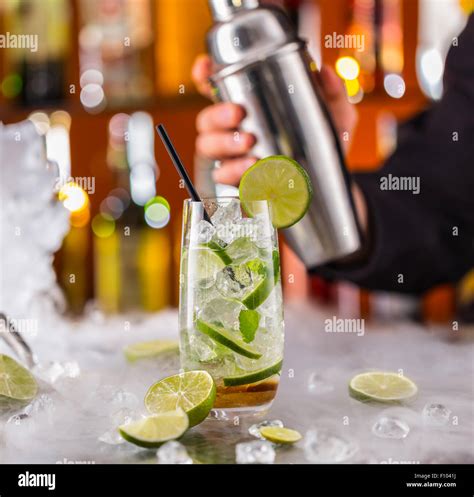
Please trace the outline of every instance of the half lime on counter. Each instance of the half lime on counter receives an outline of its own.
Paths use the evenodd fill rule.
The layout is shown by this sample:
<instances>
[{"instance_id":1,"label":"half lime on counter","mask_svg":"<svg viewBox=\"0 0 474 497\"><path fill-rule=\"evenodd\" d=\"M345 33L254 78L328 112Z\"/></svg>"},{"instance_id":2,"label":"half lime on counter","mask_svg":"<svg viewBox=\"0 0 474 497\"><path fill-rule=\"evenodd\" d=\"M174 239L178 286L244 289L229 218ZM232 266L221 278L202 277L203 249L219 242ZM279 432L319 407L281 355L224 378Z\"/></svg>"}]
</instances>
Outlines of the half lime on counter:
<instances>
[{"instance_id":1,"label":"half lime on counter","mask_svg":"<svg viewBox=\"0 0 474 497\"><path fill-rule=\"evenodd\" d=\"M311 181L308 174L302 166L292 159L285 156L271 156L258 161L245 172L240 180L239 194L242 205L249 216L253 217L252 202L266 200L269 204L271 219L275 228L286 228L295 224L304 216L308 209L312 198L313 192Z\"/></svg>"},{"instance_id":2,"label":"half lime on counter","mask_svg":"<svg viewBox=\"0 0 474 497\"><path fill-rule=\"evenodd\" d=\"M153 415L121 426L118 429L120 434L124 439L133 444L141 447L150 448L154 448L158 447L165 442L179 438L185 433L189 426L188 415L179 407L176 410Z\"/></svg>"},{"instance_id":3,"label":"half lime on counter","mask_svg":"<svg viewBox=\"0 0 474 497\"><path fill-rule=\"evenodd\" d=\"M189 371L170 376L159 381L151 386L145 396L145 406L150 413L155 414L172 411L180 408L185 411L189 419L189 426L192 427L203 421L208 415L213 406L216 396L216 388L215 383L211 375L205 371Z\"/></svg>"}]
</instances>

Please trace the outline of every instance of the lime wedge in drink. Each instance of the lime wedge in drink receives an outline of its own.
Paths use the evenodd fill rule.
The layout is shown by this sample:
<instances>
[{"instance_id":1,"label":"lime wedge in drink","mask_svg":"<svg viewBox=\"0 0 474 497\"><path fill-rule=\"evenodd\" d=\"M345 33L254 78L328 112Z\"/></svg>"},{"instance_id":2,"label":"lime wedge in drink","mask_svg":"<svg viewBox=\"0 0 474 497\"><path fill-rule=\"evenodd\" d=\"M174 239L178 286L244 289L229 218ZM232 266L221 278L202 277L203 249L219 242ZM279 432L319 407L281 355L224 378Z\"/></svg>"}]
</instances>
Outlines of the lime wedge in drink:
<instances>
[{"instance_id":1,"label":"lime wedge in drink","mask_svg":"<svg viewBox=\"0 0 474 497\"><path fill-rule=\"evenodd\" d=\"M119 432L124 439L133 444L147 448L154 448L159 446L164 442L181 437L189 427L188 415L180 408L173 411L157 414L123 425L118 428Z\"/></svg>"},{"instance_id":2,"label":"lime wedge in drink","mask_svg":"<svg viewBox=\"0 0 474 497\"><path fill-rule=\"evenodd\" d=\"M243 375L235 376L224 377L223 381L225 386L236 386L249 384L258 382L270 377L275 374L279 374L281 370L282 366L282 359L274 364L268 367L262 369L247 373Z\"/></svg>"},{"instance_id":3,"label":"lime wedge in drink","mask_svg":"<svg viewBox=\"0 0 474 497\"><path fill-rule=\"evenodd\" d=\"M214 275L225 266L225 264L222 257L227 257L223 248L221 253L205 246L201 246L203 247L194 249L189 252L189 259L190 257L189 267L193 269L193 275L196 280L206 279Z\"/></svg>"},{"instance_id":4,"label":"lime wedge in drink","mask_svg":"<svg viewBox=\"0 0 474 497\"><path fill-rule=\"evenodd\" d=\"M128 345L124 347L124 355L129 362L134 362L141 359L152 358L164 353L173 352L177 352L179 348L178 342L171 340L152 340L154 341L141 342Z\"/></svg>"},{"instance_id":5,"label":"lime wedge in drink","mask_svg":"<svg viewBox=\"0 0 474 497\"><path fill-rule=\"evenodd\" d=\"M26 369L9 356L0 354L0 407L5 407L23 403L27 403L35 397L38 391L38 387L34 376Z\"/></svg>"},{"instance_id":6,"label":"lime wedge in drink","mask_svg":"<svg viewBox=\"0 0 474 497\"><path fill-rule=\"evenodd\" d=\"M262 355L242 340L234 336L228 331L220 326L211 323L207 323L197 318L196 324L196 328L202 333L208 336L218 343L243 356L254 359L259 359Z\"/></svg>"},{"instance_id":7,"label":"lime wedge in drink","mask_svg":"<svg viewBox=\"0 0 474 497\"><path fill-rule=\"evenodd\" d=\"M273 267L269 266L265 267L263 279L243 298L242 303L249 309L255 309L261 305L268 297L273 289L274 285L278 282L280 268L279 255L277 249L272 253Z\"/></svg>"},{"instance_id":8,"label":"lime wedge in drink","mask_svg":"<svg viewBox=\"0 0 474 497\"><path fill-rule=\"evenodd\" d=\"M157 382L151 386L145 396L145 405L148 411L153 414L166 412L180 408L185 411L189 419L189 423L190 427L199 423L206 418L213 406L216 395L216 387L212 377L207 371L189 371L165 378Z\"/></svg>"},{"instance_id":9,"label":"lime wedge in drink","mask_svg":"<svg viewBox=\"0 0 474 497\"><path fill-rule=\"evenodd\" d=\"M308 210L311 200L313 191L310 179L306 171L295 161L285 156L271 156L258 161L245 172L240 180L239 195L244 209L249 216L253 216L252 201L268 200L273 226L277 228L286 228L298 222Z\"/></svg>"},{"instance_id":10,"label":"lime wedge in drink","mask_svg":"<svg viewBox=\"0 0 474 497\"><path fill-rule=\"evenodd\" d=\"M414 396L417 392L417 387L413 381L406 377L392 372L368 372L357 375L350 381L349 388L350 395L354 398L361 401L397 402L408 399Z\"/></svg>"},{"instance_id":11,"label":"lime wedge in drink","mask_svg":"<svg viewBox=\"0 0 474 497\"><path fill-rule=\"evenodd\" d=\"M260 432L263 437L268 440L274 443L283 444L289 444L294 443L301 440L302 436L298 431L282 427L272 426L268 426L260 428Z\"/></svg>"},{"instance_id":12,"label":"lime wedge in drink","mask_svg":"<svg viewBox=\"0 0 474 497\"><path fill-rule=\"evenodd\" d=\"M216 242L215 241L211 241L205 244L204 245L204 246L210 249L214 255L215 255L226 265L233 263L231 258L227 253L224 247L223 247Z\"/></svg>"}]
</instances>

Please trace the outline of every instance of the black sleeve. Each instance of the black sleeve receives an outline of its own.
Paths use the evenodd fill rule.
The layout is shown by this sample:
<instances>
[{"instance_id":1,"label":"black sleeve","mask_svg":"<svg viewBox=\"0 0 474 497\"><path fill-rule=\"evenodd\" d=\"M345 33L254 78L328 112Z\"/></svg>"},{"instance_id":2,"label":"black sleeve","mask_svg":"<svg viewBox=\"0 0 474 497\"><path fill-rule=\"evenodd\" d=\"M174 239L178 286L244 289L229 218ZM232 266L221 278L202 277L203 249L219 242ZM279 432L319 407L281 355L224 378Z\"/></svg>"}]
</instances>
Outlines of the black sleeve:
<instances>
[{"instance_id":1,"label":"black sleeve","mask_svg":"<svg viewBox=\"0 0 474 497\"><path fill-rule=\"evenodd\" d=\"M412 293L420 293L437 284L456 281L474 265L474 17L472 14L465 29L459 38L458 46L452 46L447 58L444 78L445 90L442 99L427 110L400 128L398 145L394 153L377 173L355 174L353 178L363 192L368 205L370 241L369 255L358 265L327 265L317 269L317 273L326 278L348 280L367 288ZM383 189L389 184L393 184L398 179L413 178L412 187L419 178L419 194L415 191Z\"/></svg>"}]
</instances>

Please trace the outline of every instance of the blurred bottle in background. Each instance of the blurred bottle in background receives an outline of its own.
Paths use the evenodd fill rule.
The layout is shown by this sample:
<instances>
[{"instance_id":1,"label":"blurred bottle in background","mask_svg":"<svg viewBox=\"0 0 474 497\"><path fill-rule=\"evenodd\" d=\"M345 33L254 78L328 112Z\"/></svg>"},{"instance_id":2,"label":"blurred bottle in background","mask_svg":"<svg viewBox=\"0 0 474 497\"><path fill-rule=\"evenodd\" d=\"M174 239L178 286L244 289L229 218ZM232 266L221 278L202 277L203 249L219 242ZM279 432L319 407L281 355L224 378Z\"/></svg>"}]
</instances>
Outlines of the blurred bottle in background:
<instances>
[{"instance_id":1,"label":"blurred bottle in background","mask_svg":"<svg viewBox=\"0 0 474 497\"><path fill-rule=\"evenodd\" d=\"M67 86L67 66L71 47L70 42L71 16L69 0L44 0L40 1L24 0L2 0L4 12L4 32L18 36L18 44L23 46L5 50L4 59L5 76L2 82L2 93L5 98L27 106L39 106L57 103L64 99Z\"/></svg>"},{"instance_id":2,"label":"blurred bottle in background","mask_svg":"<svg viewBox=\"0 0 474 497\"><path fill-rule=\"evenodd\" d=\"M156 81L158 93L161 95L174 97L196 93L195 87L192 81L190 69L197 54L206 52L205 41L205 35L211 24L211 19L206 0L159 0L154 3L155 7L155 29L156 37L155 52L156 70L157 74Z\"/></svg>"},{"instance_id":3,"label":"blurred bottle in background","mask_svg":"<svg viewBox=\"0 0 474 497\"><path fill-rule=\"evenodd\" d=\"M170 218L169 205L163 197L156 196L157 167L153 157L153 125L150 115L138 111L130 117L125 114L118 114L112 117L109 124L109 140L107 158L107 164L113 173L115 186L101 203L100 212L93 220L95 267L95 293L99 306L103 312L110 313L129 311L156 311L169 305L171 299L170 282L170 270L171 252L169 236L166 227Z\"/></svg>"},{"instance_id":4,"label":"blurred bottle in background","mask_svg":"<svg viewBox=\"0 0 474 497\"><path fill-rule=\"evenodd\" d=\"M150 0L80 0L79 5L81 28L79 32L79 46L81 101L85 109L93 113L100 111L107 105L113 107L143 104L152 98L154 89L153 38L151 6Z\"/></svg>"}]
</instances>

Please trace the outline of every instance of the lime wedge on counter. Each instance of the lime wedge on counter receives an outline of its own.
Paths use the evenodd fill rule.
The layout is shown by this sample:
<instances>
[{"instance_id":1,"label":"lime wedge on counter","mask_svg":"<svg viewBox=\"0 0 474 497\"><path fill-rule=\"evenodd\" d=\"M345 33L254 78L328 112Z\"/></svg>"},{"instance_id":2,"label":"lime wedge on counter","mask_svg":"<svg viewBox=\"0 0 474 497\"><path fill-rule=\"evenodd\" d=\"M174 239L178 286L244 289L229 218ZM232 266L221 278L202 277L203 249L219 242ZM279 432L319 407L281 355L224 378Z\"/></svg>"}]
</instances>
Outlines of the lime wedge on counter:
<instances>
[{"instance_id":1,"label":"lime wedge on counter","mask_svg":"<svg viewBox=\"0 0 474 497\"><path fill-rule=\"evenodd\" d=\"M205 371L189 371L165 378L157 382L151 386L145 396L145 405L148 411L153 414L166 412L180 408L185 411L189 419L189 423L190 427L199 423L206 418L213 406L216 396L216 387L213 379L211 375Z\"/></svg>"},{"instance_id":2,"label":"lime wedge on counter","mask_svg":"<svg viewBox=\"0 0 474 497\"><path fill-rule=\"evenodd\" d=\"M286 228L298 222L308 210L312 197L313 191L310 178L304 168L295 161L285 156L271 156L258 161L245 172L240 180L239 193L243 208L249 216L253 216L252 201L268 200L272 222L275 228Z\"/></svg>"},{"instance_id":3,"label":"lime wedge on counter","mask_svg":"<svg viewBox=\"0 0 474 497\"><path fill-rule=\"evenodd\" d=\"M224 377L223 381L225 386L236 386L249 384L258 382L270 377L275 374L279 374L281 370L282 366L282 359L276 363L268 367L255 371L248 373L243 375L235 376Z\"/></svg>"},{"instance_id":4,"label":"lime wedge on counter","mask_svg":"<svg viewBox=\"0 0 474 497\"><path fill-rule=\"evenodd\" d=\"M37 383L33 375L25 368L9 356L0 354L0 406L7 406L18 403L26 403L32 400L36 395L38 391Z\"/></svg>"},{"instance_id":5,"label":"lime wedge on counter","mask_svg":"<svg viewBox=\"0 0 474 497\"><path fill-rule=\"evenodd\" d=\"M196 328L202 333L208 336L218 343L226 347L240 355L253 359L259 359L262 355L253 348L238 338L234 337L231 333L220 326L211 323L207 323L197 318L196 324Z\"/></svg>"},{"instance_id":6,"label":"lime wedge on counter","mask_svg":"<svg viewBox=\"0 0 474 497\"><path fill-rule=\"evenodd\" d=\"M283 444L289 444L294 443L302 439L301 435L298 431L282 427L272 426L268 426L260 428L260 432L263 437L268 440L274 443Z\"/></svg>"},{"instance_id":7,"label":"lime wedge on counter","mask_svg":"<svg viewBox=\"0 0 474 497\"><path fill-rule=\"evenodd\" d=\"M273 264L273 268L267 266L263 279L243 298L242 303L249 309L255 309L261 305L268 297L273 289L274 285L278 282L280 267L280 263L278 251L274 250L272 256Z\"/></svg>"},{"instance_id":8,"label":"lime wedge on counter","mask_svg":"<svg viewBox=\"0 0 474 497\"><path fill-rule=\"evenodd\" d=\"M179 348L178 342L171 340L152 340L154 341L141 342L128 345L124 347L124 355L129 362L133 362L142 359L155 357L163 353L172 352L177 352Z\"/></svg>"},{"instance_id":9,"label":"lime wedge on counter","mask_svg":"<svg viewBox=\"0 0 474 497\"><path fill-rule=\"evenodd\" d=\"M159 446L166 441L173 440L182 436L189 427L188 415L180 408L173 411L153 415L121 426L118 429L122 437L129 442L138 446L148 448L154 448Z\"/></svg>"},{"instance_id":10,"label":"lime wedge on counter","mask_svg":"<svg viewBox=\"0 0 474 497\"><path fill-rule=\"evenodd\" d=\"M350 381L349 388L350 395L357 400L364 401L395 402L405 400L414 396L417 392L417 387L415 383L408 378L392 372L368 372L357 375Z\"/></svg>"}]
</instances>

